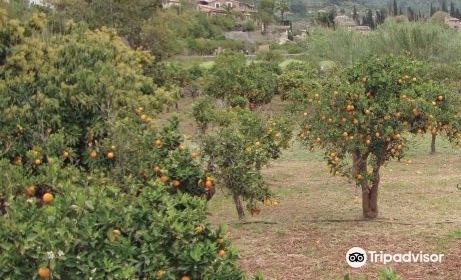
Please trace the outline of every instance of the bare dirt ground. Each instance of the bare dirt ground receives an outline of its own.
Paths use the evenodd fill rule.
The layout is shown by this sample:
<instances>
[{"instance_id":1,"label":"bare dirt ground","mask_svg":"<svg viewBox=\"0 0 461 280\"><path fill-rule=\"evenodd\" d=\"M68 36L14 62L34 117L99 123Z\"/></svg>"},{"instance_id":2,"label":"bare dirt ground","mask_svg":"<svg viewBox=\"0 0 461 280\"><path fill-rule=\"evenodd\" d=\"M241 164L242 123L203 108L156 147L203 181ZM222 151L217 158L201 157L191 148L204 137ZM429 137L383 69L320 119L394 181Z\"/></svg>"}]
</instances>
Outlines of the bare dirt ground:
<instances>
[{"instance_id":1,"label":"bare dirt ground","mask_svg":"<svg viewBox=\"0 0 461 280\"><path fill-rule=\"evenodd\" d=\"M369 263L360 269L350 268L345 261L345 253L352 247L358 246L366 250L383 251L390 253L422 252L446 254L442 263L433 264L419 263L388 263L404 279L435 279L461 280L461 191L456 188L457 183L461 185L461 150L454 150L445 142L438 143L439 153L432 156L428 154L428 137L417 139L410 153L412 162L392 162L383 170L379 200L380 218L374 221L361 221L361 207L358 190L344 179L329 175L319 155L306 152L296 145L264 171L266 180L280 199L280 205L275 208L264 208L259 216L250 217L243 223L238 221L232 201L221 191L210 203L211 221L216 224L227 224L231 239L240 252L240 264L248 273L262 272L267 279L342 279L347 272L355 279L377 279L377 272L384 264Z\"/></svg>"}]
</instances>

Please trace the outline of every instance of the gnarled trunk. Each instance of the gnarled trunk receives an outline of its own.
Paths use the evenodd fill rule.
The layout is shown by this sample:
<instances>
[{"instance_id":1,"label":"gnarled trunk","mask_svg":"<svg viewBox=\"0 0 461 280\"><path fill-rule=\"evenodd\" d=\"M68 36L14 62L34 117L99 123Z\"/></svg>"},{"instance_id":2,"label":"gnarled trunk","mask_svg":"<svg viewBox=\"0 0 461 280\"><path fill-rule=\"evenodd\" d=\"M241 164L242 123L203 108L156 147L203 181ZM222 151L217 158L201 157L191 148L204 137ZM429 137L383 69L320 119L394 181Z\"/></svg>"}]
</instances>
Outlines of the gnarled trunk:
<instances>
[{"instance_id":1,"label":"gnarled trunk","mask_svg":"<svg viewBox=\"0 0 461 280\"><path fill-rule=\"evenodd\" d=\"M379 167L373 172L373 176L372 180L371 185L362 185L362 206L363 214L364 218L369 219L373 219L378 217L378 190L380 178L379 171Z\"/></svg>"},{"instance_id":2,"label":"gnarled trunk","mask_svg":"<svg viewBox=\"0 0 461 280\"><path fill-rule=\"evenodd\" d=\"M378 189L380 181L380 166L384 163L384 159L388 144L382 146L382 148L379 154L374 156L378 157L377 158L377 163L373 170L372 174L371 183L360 182L360 180L358 184L362 189L362 206L363 214L364 218L369 219L373 219L378 217ZM352 152L353 164L353 170L352 174L355 178L359 175L367 174L368 153L362 154L358 151Z\"/></svg>"},{"instance_id":3,"label":"gnarled trunk","mask_svg":"<svg viewBox=\"0 0 461 280\"><path fill-rule=\"evenodd\" d=\"M240 195L234 193L233 196L234 201L238 215L239 219L242 220L245 218L245 214L242 202L241 203Z\"/></svg>"}]
</instances>

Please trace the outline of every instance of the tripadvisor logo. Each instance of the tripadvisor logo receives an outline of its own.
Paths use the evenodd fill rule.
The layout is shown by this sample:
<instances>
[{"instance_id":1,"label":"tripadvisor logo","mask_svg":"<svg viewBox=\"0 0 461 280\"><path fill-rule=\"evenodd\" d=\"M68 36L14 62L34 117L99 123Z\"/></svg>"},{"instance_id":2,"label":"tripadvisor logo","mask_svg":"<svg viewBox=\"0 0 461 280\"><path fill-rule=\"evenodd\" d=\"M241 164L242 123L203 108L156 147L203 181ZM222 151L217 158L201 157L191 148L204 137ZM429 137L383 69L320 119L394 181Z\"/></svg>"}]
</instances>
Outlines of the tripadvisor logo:
<instances>
[{"instance_id":1,"label":"tripadvisor logo","mask_svg":"<svg viewBox=\"0 0 461 280\"><path fill-rule=\"evenodd\" d=\"M382 251L366 251L359 247L353 247L347 251L346 256L346 261L351 267L355 268L359 268L365 265L368 260L373 263L380 263L387 264L392 262L399 263L441 263L444 256L444 254L429 254L421 252L415 253L409 251L403 254L393 254L385 253Z\"/></svg>"}]
</instances>

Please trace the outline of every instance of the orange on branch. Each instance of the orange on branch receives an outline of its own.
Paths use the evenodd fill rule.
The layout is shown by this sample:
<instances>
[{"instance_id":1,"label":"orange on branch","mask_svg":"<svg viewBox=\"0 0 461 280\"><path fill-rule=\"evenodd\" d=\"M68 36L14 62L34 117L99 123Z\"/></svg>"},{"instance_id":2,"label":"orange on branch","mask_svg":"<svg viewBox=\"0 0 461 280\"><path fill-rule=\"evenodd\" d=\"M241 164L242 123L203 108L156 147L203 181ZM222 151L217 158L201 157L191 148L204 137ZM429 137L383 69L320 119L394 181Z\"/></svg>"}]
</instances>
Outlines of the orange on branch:
<instances>
[{"instance_id":1,"label":"orange on branch","mask_svg":"<svg viewBox=\"0 0 461 280\"><path fill-rule=\"evenodd\" d=\"M46 193L42 196L42 201L46 204L48 204L52 202L54 198L53 194L52 194L48 192Z\"/></svg>"}]
</instances>

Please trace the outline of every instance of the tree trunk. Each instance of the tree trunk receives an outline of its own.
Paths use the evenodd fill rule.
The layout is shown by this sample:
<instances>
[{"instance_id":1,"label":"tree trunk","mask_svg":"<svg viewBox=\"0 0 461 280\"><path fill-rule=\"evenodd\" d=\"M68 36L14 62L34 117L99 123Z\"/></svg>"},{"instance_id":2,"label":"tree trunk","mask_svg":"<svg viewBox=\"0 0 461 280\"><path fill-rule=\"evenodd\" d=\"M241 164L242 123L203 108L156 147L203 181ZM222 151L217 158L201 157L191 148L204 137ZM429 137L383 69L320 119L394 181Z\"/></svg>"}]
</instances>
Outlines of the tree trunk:
<instances>
[{"instance_id":1,"label":"tree trunk","mask_svg":"<svg viewBox=\"0 0 461 280\"><path fill-rule=\"evenodd\" d=\"M240 197L241 196L237 194L233 194L234 204L235 202L237 212L238 214L239 219L242 220L245 218L245 214L244 210Z\"/></svg>"},{"instance_id":2,"label":"tree trunk","mask_svg":"<svg viewBox=\"0 0 461 280\"><path fill-rule=\"evenodd\" d=\"M379 167L378 170L373 172L373 177L371 187L367 185L362 185L362 204L363 214L364 218L369 219L373 219L378 217L378 188L380 179L379 172Z\"/></svg>"},{"instance_id":3,"label":"tree trunk","mask_svg":"<svg viewBox=\"0 0 461 280\"><path fill-rule=\"evenodd\" d=\"M431 154L435 154L436 152L436 138L437 134L433 133L432 135L431 144Z\"/></svg>"},{"instance_id":4,"label":"tree trunk","mask_svg":"<svg viewBox=\"0 0 461 280\"><path fill-rule=\"evenodd\" d=\"M371 184L361 183L360 184L360 180L358 184L362 189L362 206L363 214L364 218L368 219L372 219L377 218L378 214L378 188L380 180L379 171L380 173L380 166L384 158L384 153L387 148L387 144L382 152L382 155L378 159L378 163L374 169L372 175ZM353 170L352 174L356 179L358 175L364 176L367 172L367 164L369 153L362 154L358 151L352 152L353 162Z\"/></svg>"}]
</instances>

